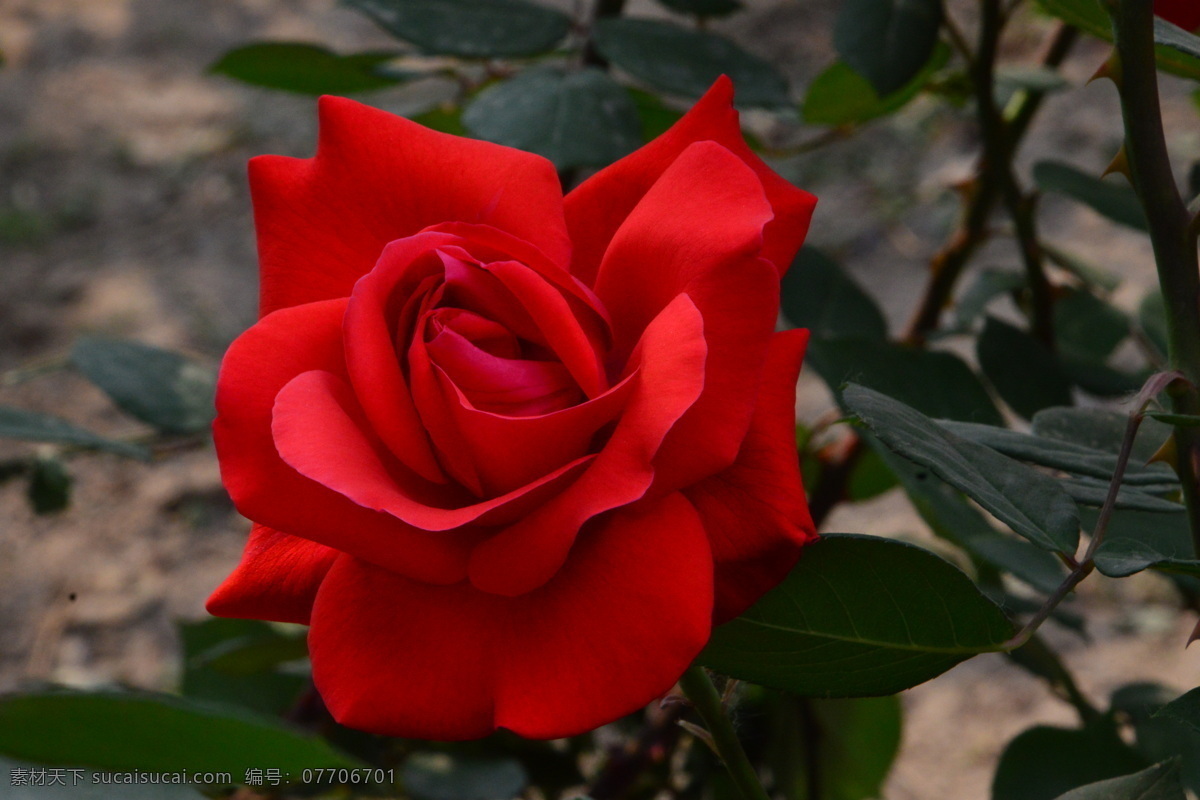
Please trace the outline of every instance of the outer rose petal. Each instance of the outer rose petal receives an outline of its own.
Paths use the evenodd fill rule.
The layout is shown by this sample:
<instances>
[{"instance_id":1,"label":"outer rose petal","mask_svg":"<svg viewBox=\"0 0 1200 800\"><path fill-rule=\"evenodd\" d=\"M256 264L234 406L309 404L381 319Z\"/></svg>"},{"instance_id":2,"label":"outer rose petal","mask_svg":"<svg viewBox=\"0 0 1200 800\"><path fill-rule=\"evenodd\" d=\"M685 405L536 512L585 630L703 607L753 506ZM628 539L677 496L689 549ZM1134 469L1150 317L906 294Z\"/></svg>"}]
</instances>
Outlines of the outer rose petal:
<instances>
[{"instance_id":1,"label":"outer rose petal","mask_svg":"<svg viewBox=\"0 0 1200 800\"><path fill-rule=\"evenodd\" d=\"M345 376L340 325L347 303L344 298L285 309L264 318L235 341L222 362L216 395L217 417L212 428L224 485L241 513L256 522L327 545L413 577L436 583L454 583L465 576L470 543L454 536L417 530L390 516L363 508L341 495L300 475L281 460L271 433L272 411L278 392L297 375L312 370L324 370Z\"/></svg>"},{"instance_id":2,"label":"outer rose petal","mask_svg":"<svg viewBox=\"0 0 1200 800\"><path fill-rule=\"evenodd\" d=\"M1194 31L1200 27L1200 3L1195 0L1155 0L1154 11L1156 15L1188 31Z\"/></svg>"},{"instance_id":3,"label":"outer rose petal","mask_svg":"<svg viewBox=\"0 0 1200 800\"><path fill-rule=\"evenodd\" d=\"M795 441L795 387L808 338L808 331L800 330L777 333L770 344L751 427L732 467L683 491L700 513L713 548L716 579L714 623L719 624L739 615L784 578L796 562L801 546L817 536L806 502Z\"/></svg>"},{"instance_id":4,"label":"outer rose petal","mask_svg":"<svg viewBox=\"0 0 1200 800\"><path fill-rule=\"evenodd\" d=\"M732 107L733 83L723 75L678 123L652 142L601 171L570 192L564 200L567 224L575 248L571 271L585 283L591 285L610 241L625 219L663 173L688 146L698 141L711 140L722 144L753 169L761 181L774 212L774 220L766 225L762 255L775 265L780 276L785 272L803 241L816 203L816 197L789 184L760 159L746 144L740 130L737 113Z\"/></svg>"},{"instance_id":5,"label":"outer rose petal","mask_svg":"<svg viewBox=\"0 0 1200 800\"><path fill-rule=\"evenodd\" d=\"M342 98L322 97L319 105L320 131L316 158L303 160L269 155L251 160L250 176L260 261L262 316L280 308L349 295L355 281L371 269L386 243L415 233L431 225L452 221L488 224L535 244L558 265L569 264L570 244L562 218L560 185L554 167L543 158L506 147L431 131L409 120Z\"/></svg>"},{"instance_id":6,"label":"outer rose petal","mask_svg":"<svg viewBox=\"0 0 1200 800\"><path fill-rule=\"evenodd\" d=\"M589 730L627 714L668 691L707 641L712 613L710 551L698 518L688 502L677 494L599 518L586 530L569 562L553 581L533 593L515 599L489 595L466 584L438 588L411 581L346 556L338 560L318 592L309 639L315 684L336 720L351 727L392 736L446 740L478 739L501 727L531 738L559 738Z\"/></svg>"},{"instance_id":7,"label":"outer rose petal","mask_svg":"<svg viewBox=\"0 0 1200 800\"><path fill-rule=\"evenodd\" d=\"M732 464L750 421L763 358L775 326L779 301L779 278L771 265L759 257L764 227L773 217L759 178L736 155L713 141L691 144L649 190L613 237L594 286L613 319L617 353L627 352L633 338L676 295L687 292L702 314L708 351L703 395L671 431L655 461L657 491L671 491L711 475Z\"/></svg>"},{"instance_id":8,"label":"outer rose petal","mask_svg":"<svg viewBox=\"0 0 1200 800\"><path fill-rule=\"evenodd\" d=\"M240 563L207 600L206 609L215 616L309 624L312 607L319 586L335 560L341 553L331 548L256 524L251 532Z\"/></svg>"}]
</instances>

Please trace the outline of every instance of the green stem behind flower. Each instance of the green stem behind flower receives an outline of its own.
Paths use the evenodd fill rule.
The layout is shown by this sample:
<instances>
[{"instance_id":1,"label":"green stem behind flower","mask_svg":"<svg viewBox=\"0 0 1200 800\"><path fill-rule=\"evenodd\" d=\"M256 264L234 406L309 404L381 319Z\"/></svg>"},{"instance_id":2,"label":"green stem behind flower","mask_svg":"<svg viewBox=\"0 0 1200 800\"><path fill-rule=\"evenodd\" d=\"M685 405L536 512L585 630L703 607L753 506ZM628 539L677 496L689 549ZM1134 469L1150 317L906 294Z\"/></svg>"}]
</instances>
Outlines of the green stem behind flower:
<instances>
[{"instance_id":1,"label":"green stem behind flower","mask_svg":"<svg viewBox=\"0 0 1200 800\"><path fill-rule=\"evenodd\" d=\"M678 683L705 723L712 738L712 744L724 763L743 800L770 800L745 752L729 718L726 713L720 696L704 668L692 665L684 674Z\"/></svg>"}]
</instances>

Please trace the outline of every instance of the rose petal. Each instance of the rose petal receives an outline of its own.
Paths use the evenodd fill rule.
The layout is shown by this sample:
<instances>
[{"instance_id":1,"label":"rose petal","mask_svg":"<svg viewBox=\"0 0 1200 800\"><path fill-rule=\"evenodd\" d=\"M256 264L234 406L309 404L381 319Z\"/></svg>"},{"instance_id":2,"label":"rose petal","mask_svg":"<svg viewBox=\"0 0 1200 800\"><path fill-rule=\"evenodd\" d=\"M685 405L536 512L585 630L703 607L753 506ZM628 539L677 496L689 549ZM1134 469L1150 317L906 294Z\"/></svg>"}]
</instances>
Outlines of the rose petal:
<instances>
[{"instance_id":1,"label":"rose petal","mask_svg":"<svg viewBox=\"0 0 1200 800\"><path fill-rule=\"evenodd\" d=\"M680 154L695 142L711 140L724 146L753 169L760 179L774 212L774 219L765 226L762 255L776 266L779 276L785 272L803 241L816 203L815 197L793 186L778 175L747 146L740 130L737 113L732 107L733 83L723 75L681 120L652 142L601 171L570 192L564 201L567 224L575 249L571 272L585 284L592 285L611 239L643 197Z\"/></svg>"},{"instance_id":2,"label":"rose petal","mask_svg":"<svg viewBox=\"0 0 1200 800\"><path fill-rule=\"evenodd\" d=\"M492 522L503 513L503 518L523 517L579 475L594 456L585 455L507 493L480 503L467 504L461 491L457 496L437 487L417 485L395 469L395 465L367 431L365 419L347 382L333 373L317 370L298 375L279 392L273 412L272 432L280 457L298 473L342 495L363 508L383 512L424 531L447 531L473 523ZM479 531L460 531L445 538L476 542L483 534Z\"/></svg>"},{"instance_id":3,"label":"rose petal","mask_svg":"<svg viewBox=\"0 0 1200 800\"><path fill-rule=\"evenodd\" d=\"M215 616L309 624L312 607L318 587L340 552L308 540L282 533L262 525L254 524L239 564L207 600L206 609Z\"/></svg>"},{"instance_id":4,"label":"rose petal","mask_svg":"<svg viewBox=\"0 0 1200 800\"><path fill-rule=\"evenodd\" d=\"M707 350L699 311L686 295L679 296L651 322L631 359L631 368L639 370L631 398L612 435L588 470L570 487L525 518L477 546L471 557L470 580L477 587L491 593L513 596L530 592L549 581L563 565L582 525L593 516L642 498L655 476L651 463L665 435L697 398L704 383L704 364Z\"/></svg>"},{"instance_id":5,"label":"rose petal","mask_svg":"<svg viewBox=\"0 0 1200 800\"><path fill-rule=\"evenodd\" d=\"M372 268L386 244L447 220L488 224L531 242L557 264L569 264L570 244L562 217L560 184L553 166L543 158L503 146L431 131L409 120L342 98L322 97L319 105L320 133L316 158L306 160L263 155L251 161L250 176L261 268L261 313L314 301L348 296L356 280Z\"/></svg>"},{"instance_id":6,"label":"rose petal","mask_svg":"<svg viewBox=\"0 0 1200 800\"><path fill-rule=\"evenodd\" d=\"M772 266L759 257L763 227L773 216L758 177L735 155L714 141L690 145L645 195L614 236L594 286L611 315L617 338L614 349L619 355L632 345L631 339L674 297L686 291L702 315L708 350L704 394L671 431L655 462L657 491L671 491L716 473L732 464L754 411L754 391L779 309L779 280Z\"/></svg>"},{"instance_id":7,"label":"rose petal","mask_svg":"<svg viewBox=\"0 0 1200 800\"><path fill-rule=\"evenodd\" d=\"M389 515L371 511L296 472L280 458L271 431L272 411L278 392L297 375L315 369L345 375L341 329L347 301L341 298L282 310L265 317L232 344L221 366L216 395L217 417L212 428L224 484L240 512L255 522L341 550L411 577L436 583L452 583L463 579L471 540L418 530Z\"/></svg>"},{"instance_id":8,"label":"rose petal","mask_svg":"<svg viewBox=\"0 0 1200 800\"><path fill-rule=\"evenodd\" d=\"M711 562L707 542L693 508L677 494L597 519L581 539L577 552L553 582L521 598L505 598L481 592L466 584L436 588L405 579L346 556L338 560L318 593L309 640L315 684L336 719L347 726L391 736L445 740L477 739L503 727L530 738L558 738L584 732L633 711L668 691L707 641L711 615Z\"/></svg>"},{"instance_id":9,"label":"rose petal","mask_svg":"<svg viewBox=\"0 0 1200 800\"><path fill-rule=\"evenodd\" d=\"M799 556L801 546L817 536L807 505L795 442L795 388L809 332L798 329L774 335L764 368L752 423L733 466L683 491L699 512L713 548L716 579L715 625L740 615L788 574Z\"/></svg>"}]
</instances>

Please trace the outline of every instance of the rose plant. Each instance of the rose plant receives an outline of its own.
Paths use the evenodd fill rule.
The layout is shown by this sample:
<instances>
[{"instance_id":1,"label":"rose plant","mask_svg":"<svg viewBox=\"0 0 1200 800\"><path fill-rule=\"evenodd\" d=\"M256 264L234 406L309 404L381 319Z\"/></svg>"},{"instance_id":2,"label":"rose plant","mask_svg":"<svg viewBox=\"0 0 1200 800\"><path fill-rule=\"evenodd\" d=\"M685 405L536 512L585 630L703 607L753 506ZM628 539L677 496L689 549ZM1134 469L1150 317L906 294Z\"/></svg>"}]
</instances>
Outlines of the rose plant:
<instances>
[{"instance_id":1,"label":"rose plant","mask_svg":"<svg viewBox=\"0 0 1200 800\"><path fill-rule=\"evenodd\" d=\"M213 614L308 624L314 681L336 720L384 734L453 740L484 736L501 726L529 737L561 737L592 729L665 694L706 644L712 624L734 618L785 576L814 532L801 483L794 434L794 391L808 332L775 332L781 278L804 238L816 200L773 173L743 142L728 80L723 78L667 133L563 195L553 165L537 155L440 133L349 100L323 97L316 158L258 157L250 171L261 266L261 319L230 347L219 373L214 434L224 482L240 511L255 522L242 562L207 603Z\"/></svg>"}]
</instances>

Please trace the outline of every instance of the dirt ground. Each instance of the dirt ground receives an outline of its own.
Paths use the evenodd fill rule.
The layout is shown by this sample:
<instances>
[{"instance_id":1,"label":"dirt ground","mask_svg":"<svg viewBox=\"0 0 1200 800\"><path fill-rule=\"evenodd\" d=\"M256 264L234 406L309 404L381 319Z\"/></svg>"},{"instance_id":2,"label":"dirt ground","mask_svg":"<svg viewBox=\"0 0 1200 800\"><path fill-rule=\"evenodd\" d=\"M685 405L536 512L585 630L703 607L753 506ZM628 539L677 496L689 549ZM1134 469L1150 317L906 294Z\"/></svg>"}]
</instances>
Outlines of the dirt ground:
<instances>
[{"instance_id":1,"label":"dirt ground","mask_svg":"<svg viewBox=\"0 0 1200 800\"><path fill-rule=\"evenodd\" d=\"M187 350L216 362L228 341L253 322L256 299L255 255L243 165L258 152L310 155L316 133L312 99L251 89L204 72L228 48L255 39L307 40L346 50L389 45L365 19L323 0L0 0L0 258L0 373L62 351L82 332L102 332ZM66 513L43 518L31 514L18 481L0 487L0 692L45 680L84 687L115 683L168 689L179 671L174 620L203 617L203 600L237 560L249 524L237 516L222 492L212 449L199 449L150 467L101 455L76 459L74 504ZM970 127L932 102L919 101L896 119L842 143L779 165L786 175L822 198L810 240L838 253L883 305L896 328L912 308L928 258L954 224L955 202L946 185L969 171L976 145ZM978 658L907 694L904 749L885 791L887 800L984 800L998 752L1013 735L1034 722L1071 724L1074 715L1039 683L998 657ZM1064 631L1050 631L1089 696L1098 702L1129 680L1157 680L1182 689L1200 683L1200 651L1182 648L1194 620L1179 617L1163 581L1145 576L1122 583L1089 580L1079 604L1092 622L1090 646ZM787 70L799 88L833 58L828 38L834 0L756 1L750 12L720 26ZM1051 154L1095 171L1108 162L1120 141L1112 87L1099 83L1052 97L1022 157L1022 167ZM1116 302L1132 309L1153 276L1147 242L1051 197L1042 224L1049 237L1127 277ZM0 390L0 402L55 413L115 436L138 431L100 393L73 376L58 374ZM895 494L833 514L826 529L920 535L921 525ZM1165 80L1172 148L1180 165L1200 157L1200 121L1181 81ZM1106 53L1088 42L1070 59L1065 74L1080 87ZM799 408L802 419L814 420L832 404L815 378L804 378ZM370 95L370 102L395 111L413 107L423 94L400 88ZM1017 263L1010 243L1000 240L976 263L993 266ZM26 451L26 445L0 441L0 458ZM1012 48L1032 52L1042 26ZM956 4L969 25L971 2ZM647 0L632 11L651 11Z\"/></svg>"}]
</instances>

